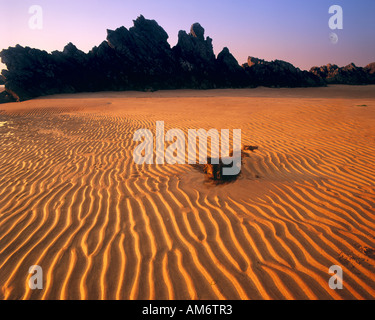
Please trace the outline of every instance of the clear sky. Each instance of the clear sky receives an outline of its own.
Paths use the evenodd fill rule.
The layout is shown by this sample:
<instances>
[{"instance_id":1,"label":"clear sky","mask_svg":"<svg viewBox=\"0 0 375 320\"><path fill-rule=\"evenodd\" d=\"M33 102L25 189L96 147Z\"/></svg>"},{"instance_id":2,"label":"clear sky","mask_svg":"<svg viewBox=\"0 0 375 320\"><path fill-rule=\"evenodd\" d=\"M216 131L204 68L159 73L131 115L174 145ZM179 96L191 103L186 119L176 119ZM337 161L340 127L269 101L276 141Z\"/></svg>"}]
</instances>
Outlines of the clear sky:
<instances>
[{"instance_id":1,"label":"clear sky","mask_svg":"<svg viewBox=\"0 0 375 320\"><path fill-rule=\"evenodd\" d=\"M205 35L212 37L215 54L219 53L226 45L240 64L246 62L248 55L268 60L281 59L289 62L302 69L309 69L313 66L334 63L342 66L353 62L360 67L375 61L375 0L369 0L204 0L81 0L0 0L0 50L18 44L51 51L60 50L69 42L73 42L79 49L88 52L93 46L98 45L106 38L106 29L114 29L121 26L131 27L134 19L142 13L147 19L155 19L169 34L169 42L172 47L176 44L178 31L183 30L189 31L193 22L200 22L206 31ZM343 8L343 30L333 30L338 36L338 43L332 43L329 36L332 31L327 23L331 15L328 12L329 7L336 4ZM30 5L40 5L43 10L43 29L33 31L29 26L30 16L29 11ZM5 66L0 63L0 70Z\"/></svg>"}]
</instances>

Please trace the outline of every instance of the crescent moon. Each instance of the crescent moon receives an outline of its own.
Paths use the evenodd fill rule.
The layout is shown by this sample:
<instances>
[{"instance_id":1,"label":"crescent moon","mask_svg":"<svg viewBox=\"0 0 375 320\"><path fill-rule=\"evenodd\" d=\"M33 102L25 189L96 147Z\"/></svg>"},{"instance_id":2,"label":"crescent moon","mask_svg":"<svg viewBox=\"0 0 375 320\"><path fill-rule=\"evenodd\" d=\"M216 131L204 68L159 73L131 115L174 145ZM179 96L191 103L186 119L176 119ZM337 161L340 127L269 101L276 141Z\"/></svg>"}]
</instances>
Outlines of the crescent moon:
<instances>
[{"instance_id":1,"label":"crescent moon","mask_svg":"<svg viewBox=\"0 0 375 320\"><path fill-rule=\"evenodd\" d=\"M337 44L338 42L338 38L337 34L332 32L331 34L330 32L329 38L331 43L333 44Z\"/></svg>"}]
</instances>

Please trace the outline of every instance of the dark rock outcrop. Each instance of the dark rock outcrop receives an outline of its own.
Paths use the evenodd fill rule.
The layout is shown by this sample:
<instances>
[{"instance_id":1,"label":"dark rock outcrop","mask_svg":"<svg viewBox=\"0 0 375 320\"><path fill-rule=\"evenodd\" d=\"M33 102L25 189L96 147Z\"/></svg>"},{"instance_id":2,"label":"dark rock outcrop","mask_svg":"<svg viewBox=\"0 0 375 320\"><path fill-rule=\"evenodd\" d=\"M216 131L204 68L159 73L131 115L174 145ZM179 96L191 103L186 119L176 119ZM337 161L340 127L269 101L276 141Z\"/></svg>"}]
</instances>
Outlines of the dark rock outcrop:
<instances>
[{"instance_id":1,"label":"dark rock outcrop","mask_svg":"<svg viewBox=\"0 0 375 320\"><path fill-rule=\"evenodd\" d=\"M364 67L366 68L364 68L367 73L371 76L374 76L375 74L375 62L374 62L372 63L371 63L366 66Z\"/></svg>"},{"instance_id":2,"label":"dark rock outcrop","mask_svg":"<svg viewBox=\"0 0 375 320\"><path fill-rule=\"evenodd\" d=\"M188 35L185 31L179 31L177 44L173 49L174 55L178 64L178 68L177 72L178 76L178 83L180 87L203 89L214 88L216 87L215 80L215 63L216 59L213 50L212 39L208 37L204 40L204 30L199 23L196 23L191 26L191 31Z\"/></svg>"},{"instance_id":3,"label":"dark rock outcrop","mask_svg":"<svg viewBox=\"0 0 375 320\"><path fill-rule=\"evenodd\" d=\"M218 55L216 61L216 68L215 66L216 74L216 80L219 87L225 87L229 88L244 87L249 86L250 80L244 69L238 63L227 47L225 47Z\"/></svg>"},{"instance_id":4,"label":"dark rock outcrop","mask_svg":"<svg viewBox=\"0 0 375 320\"><path fill-rule=\"evenodd\" d=\"M39 95L55 93L53 88L57 86L53 83L58 80L55 76L54 68L57 66L53 63L52 56L45 51L23 47L16 45L16 47L11 47L7 50L3 50L0 54L3 63L7 65L8 70L3 70L2 74L6 79L5 88L17 101L29 99Z\"/></svg>"},{"instance_id":5,"label":"dark rock outcrop","mask_svg":"<svg viewBox=\"0 0 375 320\"><path fill-rule=\"evenodd\" d=\"M6 90L14 95L14 98L20 101L43 95L89 91L116 90L142 90L150 88L159 89L170 89L176 86L175 77L177 68L177 64L171 48L167 40L169 35L153 20L148 20L141 16L134 22L134 26L128 30L124 27L119 28L114 31L108 30L107 41L94 48L87 54L79 50L70 42L61 52L55 51L50 54L44 51L21 46L11 47L0 52L1 59L7 66L9 71L4 70L3 74L6 78Z\"/></svg>"},{"instance_id":6,"label":"dark rock outcrop","mask_svg":"<svg viewBox=\"0 0 375 320\"><path fill-rule=\"evenodd\" d=\"M3 91L1 92L0 93L0 104L3 103L15 102L16 101L11 94L10 95L7 91Z\"/></svg>"},{"instance_id":7,"label":"dark rock outcrop","mask_svg":"<svg viewBox=\"0 0 375 320\"><path fill-rule=\"evenodd\" d=\"M199 23L195 23L191 26L190 33L191 35L199 40L203 41L204 39L204 34L205 30Z\"/></svg>"},{"instance_id":8,"label":"dark rock outcrop","mask_svg":"<svg viewBox=\"0 0 375 320\"><path fill-rule=\"evenodd\" d=\"M247 63L242 66L251 80L250 81L254 86L263 85L261 86L278 87L300 87L323 86L326 84L316 75L306 71L302 71L286 61L277 60L269 62L264 60L252 57L249 57Z\"/></svg>"},{"instance_id":9,"label":"dark rock outcrop","mask_svg":"<svg viewBox=\"0 0 375 320\"><path fill-rule=\"evenodd\" d=\"M318 76L322 79L329 84L343 84L354 85L375 84L375 63L370 64L363 68L362 67L358 67L353 63L343 67L339 67L334 64L329 64L325 66L311 68L310 72Z\"/></svg>"},{"instance_id":10,"label":"dark rock outcrop","mask_svg":"<svg viewBox=\"0 0 375 320\"><path fill-rule=\"evenodd\" d=\"M116 86L120 89L137 89L141 90L150 87L155 89L168 88L173 88L175 85L174 78L177 64L175 58L168 42L167 43L168 35L154 20L148 20L141 16L134 22L134 26L128 30L124 27L119 28L114 31L107 29L107 39L109 47L114 50L115 55L112 60L112 66L110 77L116 79Z\"/></svg>"},{"instance_id":11,"label":"dark rock outcrop","mask_svg":"<svg viewBox=\"0 0 375 320\"><path fill-rule=\"evenodd\" d=\"M5 76L4 78L1 74L0 77L0 85L4 85L5 83L5 79L6 81Z\"/></svg>"},{"instance_id":12,"label":"dark rock outcrop","mask_svg":"<svg viewBox=\"0 0 375 320\"><path fill-rule=\"evenodd\" d=\"M55 51L49 54L45 51L17 45L1 51L0 58L7 66L7 70L2 71L6 91L3 95L2 101L11 99L20 101L48 94L118 90L150 90L188 88L202 89L217 88L235 88L259 86L282 87L323 86L327 83L374 83L375 63L362 68L351 65L341 69L336 66L312 68L311 72L303 71L286 62L278 60L270 62L251 57L246 64L240 66L228 48L224 48L216 57L213 50L212 39L205 36L205 29L197 22L191 26L190 33L181 30L178 35L178 43L172 49L168 42L168 35L157 22L140 16L134 21L134 26L130 28L121 27L115 30L107 30L107 39L86 54L70 42L61 52Z\"/></svg>"}]
</instances>

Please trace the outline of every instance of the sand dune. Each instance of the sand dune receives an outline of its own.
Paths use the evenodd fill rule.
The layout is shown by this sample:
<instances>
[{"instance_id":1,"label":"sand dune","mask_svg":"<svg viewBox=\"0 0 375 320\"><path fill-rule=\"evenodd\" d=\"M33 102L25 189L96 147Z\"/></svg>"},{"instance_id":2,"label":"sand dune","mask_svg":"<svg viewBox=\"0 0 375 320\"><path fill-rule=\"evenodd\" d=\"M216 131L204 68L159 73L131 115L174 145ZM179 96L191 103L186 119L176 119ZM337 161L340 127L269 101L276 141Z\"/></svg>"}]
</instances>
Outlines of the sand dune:
<instances>
[{"instance_id":1,"label":"sand dune","mask_svg":"<svg viewBox=\"0 0 375 320\"><path fill-rule=\"evenodd\" d=\"M0 119L0 299L375 299L375 86L357 87L333 86L328 88L180 91L105 93L50 96L16 104L1 104ZM250 153L243 160L242 173L237 181L223 185L216 185L207 180L203 174L190 165L137 165L133 162L132 153L137 143L133 141L133 133L140 128L154 129L157 120L164 120L166 129L178 128L186 132L191 128L242 129L242 143L259 146L259 150ZM45 281L43 290L32 290L27 286L30 265L41 265ZM333 265L341 265L344 275L344 289L330 290L328 268Z\"/></svg>"}]
</instances>

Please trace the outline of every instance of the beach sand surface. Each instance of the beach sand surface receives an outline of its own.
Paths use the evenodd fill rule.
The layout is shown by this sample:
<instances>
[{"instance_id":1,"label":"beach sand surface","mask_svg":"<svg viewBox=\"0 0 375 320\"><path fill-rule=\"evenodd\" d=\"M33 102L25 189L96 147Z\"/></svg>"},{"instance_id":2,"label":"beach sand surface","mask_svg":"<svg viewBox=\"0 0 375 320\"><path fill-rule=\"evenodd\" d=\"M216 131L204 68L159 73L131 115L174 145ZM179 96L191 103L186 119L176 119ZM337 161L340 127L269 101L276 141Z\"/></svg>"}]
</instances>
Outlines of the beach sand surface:
<instances>
[{"instance_id":1,"label":"beach sand surface","mask_svg":"<svg viewBox=\"0 0 375 320\"><path fill-rule=\"evenodd\" d=\"M109 92L55 95L18 103L0 104L0 299L375 299L375 86L330 86L326 88L275 89L267 88L199 91L189 90L147 92ZM241 129L242 144L260 147L243 158L241 174L236 181L226 184L214 184L200 171L188 164L138 165L133 162L133 150L140 143L132 140L136 129L147 128L155 135L156 121L164 121L166 131L175 127L187 134L188 129ZM43 290L29 288L29 267L37 264L43 269ZM334 265L341 266L343 273L343 289L331 289L329 268Z\"/></svg>"}]
</instances>

